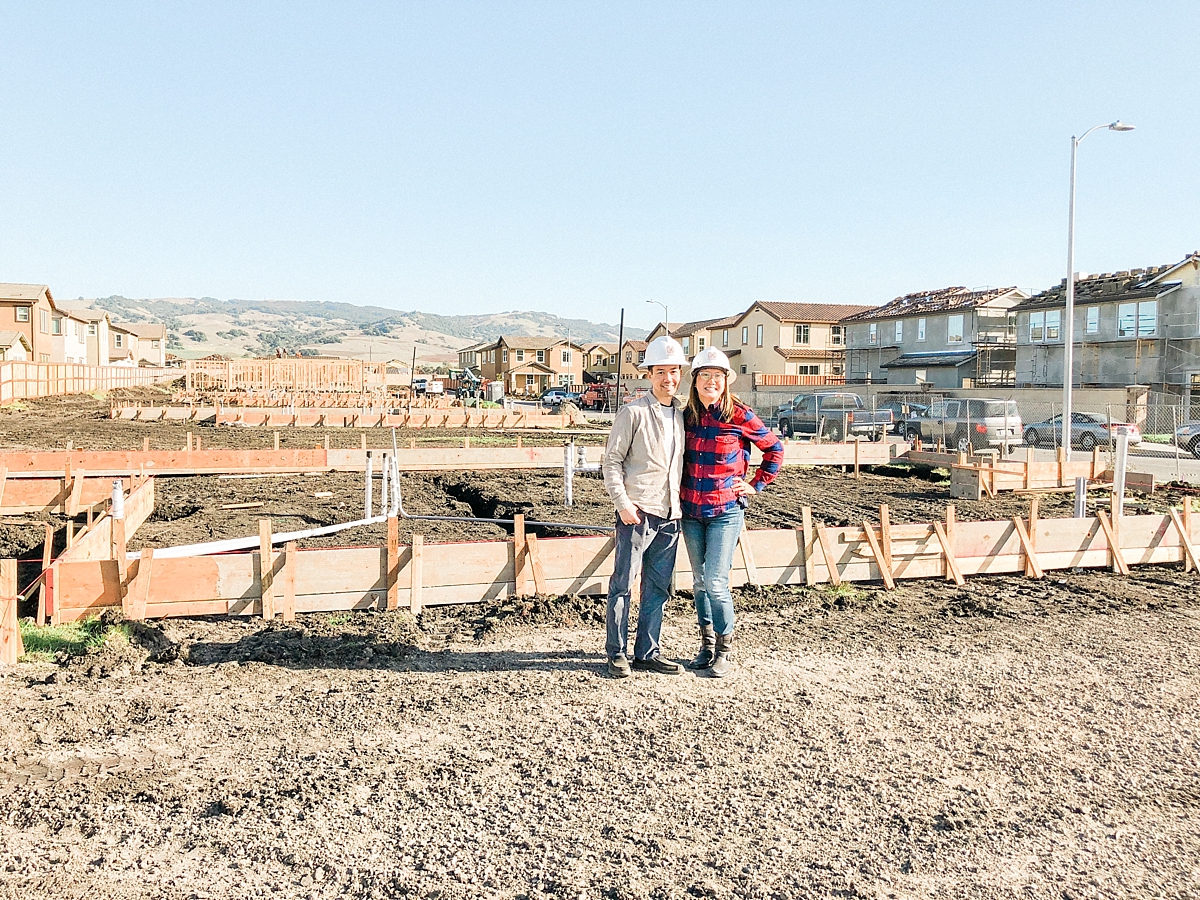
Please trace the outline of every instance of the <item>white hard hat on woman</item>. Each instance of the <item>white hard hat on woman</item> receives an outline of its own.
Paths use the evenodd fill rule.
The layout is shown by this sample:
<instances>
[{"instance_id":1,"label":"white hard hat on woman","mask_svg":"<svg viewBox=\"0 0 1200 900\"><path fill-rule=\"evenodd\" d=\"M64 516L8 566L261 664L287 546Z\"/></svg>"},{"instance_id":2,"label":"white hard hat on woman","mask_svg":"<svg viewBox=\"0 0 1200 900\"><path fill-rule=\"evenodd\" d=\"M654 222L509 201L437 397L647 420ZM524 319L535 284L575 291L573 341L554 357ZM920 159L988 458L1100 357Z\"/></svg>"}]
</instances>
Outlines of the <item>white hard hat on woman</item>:
<instances>
[{"instance_id":1,"label":"white hard hat on woman","mask_svg":"<svg viewBox=\"0 0 1200 900\"><path fill-rule=\"evenodd\" d=\"M650 369L657 365L675 365L686 368L689 364L682 347L679 342L668 336L662 336L650 342L646 350L644 360L638 364L639 368Z\"/></svg>"},{"instance_id":2,"label":"white hard hat on woman","mask_svg":"<svg viewBox=\"0 0 1200 900\"><path fill-rule=\"evenodd\" d=\"M733 383L736 378L736 374L733 370L726 355L716 347L708 347L697 354L690 363L693 373L703 368L721 368L727 373L727 383Z\"/></svg>"}]
</instances>

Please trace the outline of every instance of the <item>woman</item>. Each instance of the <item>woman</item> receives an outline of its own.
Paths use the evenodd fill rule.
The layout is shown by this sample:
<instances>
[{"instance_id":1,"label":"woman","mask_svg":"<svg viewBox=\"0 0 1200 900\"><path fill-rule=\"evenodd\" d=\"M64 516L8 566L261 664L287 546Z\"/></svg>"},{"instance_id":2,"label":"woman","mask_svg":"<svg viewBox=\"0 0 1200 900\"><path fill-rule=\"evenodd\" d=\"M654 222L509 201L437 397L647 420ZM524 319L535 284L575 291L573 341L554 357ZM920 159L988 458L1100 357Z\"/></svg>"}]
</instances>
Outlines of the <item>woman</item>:
<instances>
[{"instance_id":1,"label":"woman","mask_svg":"<svg viewBox=\"0 0 1200 900\"><path fill-rule=\"evenodd\" d=\"M681 526L693 570L693 588L701 642L700 652L688 667L706 670L711 677L723 677L729 673L735 617L729 577L735 548L744 524L744 510L749 498L775 479L784 457L782 444L747 405L739 401L729 388L736 377L725 354L710 346L692 360L692 384L684 415L685 431L684 469L680 497L683 515ZM764 458L751 480L747 481L750 442L762 449Z\"/></svg>"}]
</instances>

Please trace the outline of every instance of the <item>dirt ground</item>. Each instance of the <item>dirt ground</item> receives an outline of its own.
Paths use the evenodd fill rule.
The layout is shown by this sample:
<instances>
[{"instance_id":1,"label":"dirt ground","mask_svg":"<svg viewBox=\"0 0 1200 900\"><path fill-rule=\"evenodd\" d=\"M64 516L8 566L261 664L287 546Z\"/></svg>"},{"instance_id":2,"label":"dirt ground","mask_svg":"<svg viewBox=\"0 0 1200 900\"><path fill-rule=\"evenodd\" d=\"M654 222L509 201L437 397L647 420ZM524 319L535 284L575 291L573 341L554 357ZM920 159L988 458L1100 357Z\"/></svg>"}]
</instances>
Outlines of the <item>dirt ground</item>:
<instances>
[{"instance_id":1,"label":"dirt ground","mask_svg":"<svg viewBox=\"0 0 1200 900\"><path fill-rule=\"evenodd\" d=\"M417 622L405 613L308 614L295 623L186 619L131 626L131 635L85 655L0 671L0 897L191 898L291 897L556 898L1179 898L1200 896L1200 577L1177 566L1145 566L1123 578L1101 571L1054 572L1044 579L976 576L961 588L943 581L904 582L891 593L876 585L739 591L736 668L727 680L645 674L617 682L603 674L603 598L544 598L427 611ZM361 476L327 475L274 479L162 479L157 510L136 540L158 545L254 533L258 517L271 516L277 530L346 519L361 512ZM905 473L863 475L791 468L750 507L751 527L794 527L803 503L828 524L859 522L887 501L894 521L924 521L944 515L948 485ZM608 524L612 517L597 478L576 480L577 507L564 509L560 474L519 473L406 475L403 499L408 511ZM677 659L694 653L694 625L684 593L668 608L663 645ZM1026 511L1026 498L956 504L959 518L994 518ZM420 523L430 540L500 537L498 526ZM1042 516L1069 515L1069 500L1052 494L1042 500ZM383 541L380 530L335 536L340 544ZM0 523L0 541L13 540L36 526ZM1146 502L1164 507L1180 495L1171 487ZM112 445L125 446L121 423L110 423ZM263 502L252 510L221 511L232 502Z\"/></svg>"}]
</instances>

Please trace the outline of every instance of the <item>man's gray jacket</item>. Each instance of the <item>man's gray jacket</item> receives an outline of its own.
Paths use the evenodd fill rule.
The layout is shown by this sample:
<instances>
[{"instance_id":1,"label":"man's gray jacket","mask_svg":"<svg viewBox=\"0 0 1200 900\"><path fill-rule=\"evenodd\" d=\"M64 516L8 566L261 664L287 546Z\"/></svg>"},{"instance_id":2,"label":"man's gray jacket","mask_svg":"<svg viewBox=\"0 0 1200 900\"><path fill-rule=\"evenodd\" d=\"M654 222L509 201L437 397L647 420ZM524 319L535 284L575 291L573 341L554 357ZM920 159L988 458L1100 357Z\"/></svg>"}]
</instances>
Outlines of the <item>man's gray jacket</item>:
<instances>
[{"instance_id":1,"label":"man's gray jacket","mask_svg":"<svg viewBox=\"0 0 1200 900\"><path fill-rule=\"evenodd\" d=\"M652 392L622 407L616 416L603 457L602 468L605 486L617 510L625 509L632 505L658 518L677 519L681 517L679 496L682 474L684 445L683 404L677 399L673 399L675 432L674 453L668 457L671 441L664 427L663 417L656 408L661 405Z\"/></svg>"}]
</instances>

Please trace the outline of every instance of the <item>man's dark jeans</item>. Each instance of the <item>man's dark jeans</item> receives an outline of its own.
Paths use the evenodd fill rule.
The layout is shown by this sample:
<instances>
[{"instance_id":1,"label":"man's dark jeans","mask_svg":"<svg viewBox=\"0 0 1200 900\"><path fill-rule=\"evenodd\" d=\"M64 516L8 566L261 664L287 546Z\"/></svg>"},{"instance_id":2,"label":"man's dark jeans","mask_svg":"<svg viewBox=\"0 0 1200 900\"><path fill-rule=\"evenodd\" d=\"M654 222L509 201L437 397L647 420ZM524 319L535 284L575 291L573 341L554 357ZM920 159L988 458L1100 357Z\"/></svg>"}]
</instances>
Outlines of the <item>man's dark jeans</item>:
<instances>
[{"instance_id":1,"label":"man's dark jeans","mask_svg":"<svg viewBox=\"0 0 1200 900\"><path fill-rule=\"evenodd\" d=\"M663 519L641 511L638 525L625 525L617 515L614 571L609 583L606 623L607 627L606 654L610 659L627 654L631 587L640 572L642 576L637 632L634 653L635 659L649 659L659 655L663 608L668 599L680 536L680 520Z\"/></svg>"}]
</instances>

